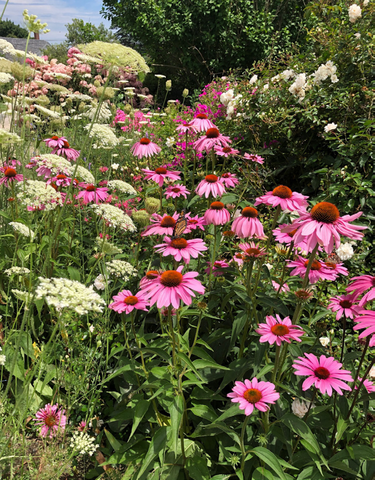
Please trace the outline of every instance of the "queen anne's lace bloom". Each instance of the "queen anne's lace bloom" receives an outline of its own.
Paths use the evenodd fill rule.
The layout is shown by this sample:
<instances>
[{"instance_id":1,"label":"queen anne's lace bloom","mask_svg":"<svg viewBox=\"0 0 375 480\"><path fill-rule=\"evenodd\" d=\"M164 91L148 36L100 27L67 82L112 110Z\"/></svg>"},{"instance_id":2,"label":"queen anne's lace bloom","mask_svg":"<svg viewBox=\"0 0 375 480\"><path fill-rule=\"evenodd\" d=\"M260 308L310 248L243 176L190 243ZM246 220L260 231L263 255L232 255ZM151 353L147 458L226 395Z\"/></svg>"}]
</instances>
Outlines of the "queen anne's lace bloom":
<instances>
[{"instance_id":1,"label":"queen anne's lace bloom","mask_svg":"<svg viewBox=\"0 0 375 480\"><path fill-rule=\"evenodd\" d=\"M96 441L95 437L90 437L87 433L80 431L72 433L74 434L71 440L70 445L76 453L82 455L87 454L91 456L94 454L97 448Z\"/></svg>"},{"instance_id":2,"label":"queen anne's lace bloom","mask_svg":"<svg viewBox=\"0 0 375 480\"><path fill-rule=\"evenodd\" d=\"M103 124L94 123L91 129L91 123L83 128L89 131L89 136L94 138L95 143L93 144L93 148L101 148L114 147L119 144L119 140L109 125Z\"/></svg>"},{"instance_id":3,"label":"queen anne's lace bloom","mask_svg":"<svg viewBox=\"0 0 375 480\"><path fill-rule=\"evenodd\" d=\"M98 105L88 106L87 110L85 111L83 115L91 120L95 120L94 119L98 122L103 122L108 121L111 117L112 116L111 112L105 104L102 104L98 109Z\"/></svg>"},{"instance_id":4,"label":"queen anne's lace bloom","mask_svg":"<svg viewBox=\"0 0 375 480\"><path fill-rule=\"evenodd\" d=\"M95 183L95 179L91 172L85 168L81 166L76 167L76 165L73 165L67 160L58 155L52 154L42 154L44 155L33 157L30 163L30 167L37 166L37 172L38 176L43 176L47 179L51 174L56 175L62 173L66 175L71 177L75 172L75 176L83 180L88 183Z\"/></svg>"},{"instance_id":5,"label":"queen anne's lace bloom","mask_svg":"<svg viewBox=\"0 0 375 480\"><path fill-rule=\"evenodd\" d=\"M28 180L25 183L21 182L16 185L17 191L17 197L21 204L25 205L29 211L38 210L54 210L57 206L61 206L63 202L60 192L58 192L52 187L41 181Z\"/></svg>"},{"instance_id":6,"label":"queen anne's lace bloom","mask_svg":"<svg viewBox=\"0 0 375 480\"><path fill-rule=\"evenodd\" d=\"M106 262L106 268L109 274L119 278L121 278L125 281L128 281L131 276L136 276L137 272L135 268L130 264L128 262L117 259L114 259L109 262Z\"/></svg>"},{"instance_id":7,"label":"queen anne's lace bloom","mask_svg":"<svg viewBox=\"0 0 375 480\"><path fill-rule=\"evenodd\" d=\"M14 79L14 77L13 76L9 74L4 72L0 72L0 83L3 84L9 83L10 81Z\"/></svg>"},{"instance_id":8,"label":"queen anne's lace bloom","mask_svg":"<svg viewBox=\"0 0 375 480\"><path fill-rule=\"evenodd\" d=\"M130 217L123 212L120 208L113 206L109 204L95 204L90 206L95 212L96 214L101 216L105 220L109 223L109 226L118 227L122 228L131 232L137 231L136 227Z\"/></svg>"},{"instance_id":9,"label":"queen anne's lace bloom","mask_svg":"<svg viewBox=\"0 0 375 480\"><path fill-rule=\"evenodd\" d=\"M101 312L105 303L103 299L93 290L93 286L87 287L79 282L63 278L47 278L39 277L40 283L35 292L37 300L44 298L49 306L52 306L59 312L66 309L75 311L77 314L82 315L92 312Z\"/></svg>"},{"instance_id":10,"label":"queen anne's lace bloom","mask_svg":"<svg viewBox=\"0 0 375 480\"><path fill-rule=\"evenodd\" d=\"M25 225L19 222L10 222L9 225L12 226L13 229L19 233L27 237L30 237L32 241L35 235L34 232Z\"/></svg>"},{"instance_id":11,"label":"queen anne's lace bloom","mask_svg":"<svg viewBox=\"0 0 375 480\"><path fill-rule=\"evenodd\" d=\"M108 182L107 186L112 189L115 189L123 193L125 193L131 195L136 195L137 193L135 189L129 184L123 181L119 180L112 180Z\"/></svg>"},{"instance_id":12,"label":"queen anne's lace bloom","mask_svg":"<svg viewBox=\"0 0 375 480\"><path fill-rule=\"evenodd\" d=\"M17 143L21 141L21 138L15 133L10 132L4 129L0 128L0 145L5 145Z\"/></svg>"},{"instance_id":13,"label":"queen anne's lace bloom","mask_svg":"<svg viewBox=\"0 0 375 480\"><path fill-rule=\"evenodd\" d=\"M24 267L13 266L13 267L4 271L8 276L17 275L26 275L30 273L30 271L28 268Z\"/></svg>"}]
</instances>

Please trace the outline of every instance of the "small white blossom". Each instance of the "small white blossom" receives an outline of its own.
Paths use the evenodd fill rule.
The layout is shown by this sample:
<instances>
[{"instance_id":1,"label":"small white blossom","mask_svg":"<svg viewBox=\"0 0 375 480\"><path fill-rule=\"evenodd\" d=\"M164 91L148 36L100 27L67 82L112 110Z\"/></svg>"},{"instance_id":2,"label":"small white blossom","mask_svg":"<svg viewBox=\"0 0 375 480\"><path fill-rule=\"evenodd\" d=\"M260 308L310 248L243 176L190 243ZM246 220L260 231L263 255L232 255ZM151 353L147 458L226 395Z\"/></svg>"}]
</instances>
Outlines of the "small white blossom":
<instances>
[{"instance_id":1,"label":"small white blossom","mask_svg":"<svg viewBox=\"0 0 375 480\"><path fill-rule=\"evenodd\" d=\"M166 76L161 74L155 74L155 77L159 79L166 78Z\"/></svg>"},{"instance_id":2,"label":"small white blossom","mask_svg":"<svg viewBox=\"0 0 375 480\"><path fill-rule=\"evenodd\" d=\"M30 273L30 271L28 268L24 267L13 266L13 267L4 271L8 276L17 275L26 275Z\"/></svg>"},{"instance_id":3,"label":"small white blossom","mask_svg":"<svg viewBox=\"0 0 375 480\"><path fill-rule=\"evenodd\" d=\"M87 433L83 432L74 432L70 444L71 448L72 447L76 454L82 455L87 454L91 456L94 454L98 446L95 444L96 440L94 437L90 437Z\"/></svg>"},{"instance_id":4,"label":"small white blossom","mask_svg":"<svg viewBox=\"0 0 375 480\"><path fill-rule=\"evenodd\" d=\"M90 325L89 328L90 333L93 333L95 328L93 325Z\"/></svg>"},{"instance_id":5,"label":"small white blossom","mask_svg":"<svg viewBox=\"0 0 375 480\"><path fill-rule=\"evenodd\" d=\"M369 4L369 0L364 0L363 3L363 5L364 7L368 5Z\"/></svg>"},{"instance_id":6,"label":"small white blossom","mask_svg":"<svg viewBox=\"0 0 375 480\"><path fill-rule=\"evenodd\" d=\"M5 365L6 359L6 355L1 354L0 357L0 365L3 366Z\"/></svg>"},{"instance_id":7,"label":"small white blossom","mask_svg":"<svg viewBox=\"0 0 375 480\"><path fill-rule=\"evenodd\" d=\"M331 123L327 124L324 128L324 131L327 133L331 131L336 129L337 128L337 124L333 123Z\"/></svg>"},{"instance_id":8,"label":"small white blossom","mask_svg":"<svg viewBox=\"0 0 375 480\"><path fill-rule=\"evenodd\" d=\"M357 19L361 17L361 10L360 6L356 5L357 4L353 4L349 7L348 11L349 15L349 20L351 23L355 23Z\"/></svg>"},{"instance_id":9,"label":"small white blossom","mask_svg":"<svg viewBox=\"0 0 375 480\"><path fill-rule=\"evenodd\" d=\"M120 165L117 163L113 163L111 166L113 170L117 170L118 169Z\"/></svg>"},{"instance_id":10,"label":"small white blossom","mask_svg":"<svg viewBox=\"0 0 375 480\"><path fill-rule=\"evenodd\" d=\"M94 204L89 207L94 210L96 214L101 216L105 220L108 222L109 226L118 227L122 228L131 232L136 232L137 230L131 218L123 212L120 208L113 206L109 204Z\"/></svg>"},{"instance_id":11,"label":"small white blossom","mask_svg":"<svg viewBox=\"0 0 375 480\"><path fill-rule=\"evenodd\" d=\"M169 137L166 139L166 143L167 147L171 148L171 146L172 148L175 142L175 138L173 137Z\"/></svg>"},{"instance_id":12,"label":"small white blossom","mask_svg":"<svg viewBox=\"0 0 375 480\"><path fill-rule=\"evenodd\" d=\"M304 72L303 74L299 74L295 79L294 83L289 87L289 92L298 97L300 101L304 99L305 95L306 85L307 87L306 79L306 75Z\"/></svg>"},{"instance_id":13,"label":"small white blossom","mask_svg":"<svg viewBox=\"0 0 375 480\"><path fill-rule=\"evenodd\" d=\"M341 243L339 247L337 248L336 252L340 259L340 260L344 261L348 260L352 258L354 254L354 251L352 245L349 243Z\"/></svg>"},{"instance_id":14,"label":"small white blossom","mask_svg":"<svg viewBox=\"0 0 375 480\"><path fill-rule=\"evenodd\" d=\"M254 75L250 78L249 83L250 85L254 84L258 79L258 76L256 75Z\"/></svg>"},{"instance_id":15,"label":"small white blossom","mask_svg":"<svg viewBox=\"0 0 375 480\"><path fill-rule=\"evenodd\" d=\"M117 259L114 259L109 262L106 262L106 268L110 275L113 275L114 277L121 278L125 281L128 281L131 276L136 276L137 272L135 268L128 262Z\"/></svg>"},{"instance_id":16,"label":"small white blossom","mask_svg":"<svg viewBox=\"0 0 375 480\"><path fill-rule=\"evenodd\" d=\"M57 206L61 206L63 202L60 192L56 192L54 188L44 182L32 180L28 180L24 183L20 182L16 185L17 191L17 198L19 199L20 203L26 206L28 210L54 210Z\"/></svg>"},{"instance_id":17,"label":"small white blossom","mask_svg":"<svg viewBox=\"0 0 375 480\"><path fill-rule=\"evenodd\" d=\"M99 148L114 147L119 144L119 140L116 136L113 130L109 125L94 123L91 129L91 124L85 126L84 128L89 131L89 136L95 139L93 140L97 143L93 143L93 148Z\"/></svg>"},{"instance_id":18,"label":"small white blossom","mask_svg":"<svg viewBox=\"0 0 375 480\"><path fill-rule=\"evenodd\" d=\"M369 372L369 376L372 378L375 378L375 365L373 366L372 366Z\"/></svg>"},{"instance_id":19,"label":"small white blossom","mask_svg":"<svg viewBox=\"0 0 375 480\"><path fill-rule=\"evenodd\" d=\"M298 398L294 399L291 406L293 414L299 417L299 418L303 418L309 409L311 402L306 401L300 401ZM311 408L315 408L315 404L312 404Z\"/></svg>"},{"instance_id":20,"label":"small white blossom","mask_svg":"<svg viewBox=\"0 0 375 480\"><path fill-rule=\"evenodd\" d=\"M4 72L0 72L0 84L4 84L8 83L12 80L15 78L13 76L9 74Z\"/></svg>"},{"instance_id":21,"label":"small white blossom","mask_svg":"<svg viewBox=\"0 0 375 480\"><path fill-rule=\"evenodd\" d=\"M94 118L96 122L103 122L107 121L111 118L112 114L111 112L105 104L101 104L100 108L98 105L90 106L86 107L86 111L84 112L84 116L89 118L90 120L94 120Z\"/></svg>"},{"instance_id":22,"label":"small white blossom","mask_svg":"<svg viewBox=\"0 0 375 480\"><path fill-rule=\"evenodd\" d=\"M34 232L25 225L23 223L17 222L10 222L9 224L14 230L23 235L30 238L32 241L35 235Z\"/></svg>"},{"instance_id":23,"label":"small white blossom","mask_svg":"<svg viewBox=\"0 0 375 480\"><path fill-rule=\"evenodd\" d=\"M105 290L107 284L108 284L112 281L108 281L105 276L104 276L101 274L97 276L94 282L94 286L99 290Z\"/></svg>"},{"instance_id":24,"label":"small white blossom","mask_svg":"<svg viewBox=\"0 0 375 480\"><path fill-rule=\"evenodd\" d=\"M361 37L361 34L358 32L353 35L358 39L362 38Z\"/></svg>"},{"instance_id":25,"label":"small white blossom","mask_svg":"<svg viewBox=\"0 0 375 480\"><path fill-rule=\"evenodd\" d=\"M330 341L331 340L327 337L321 337L319 340L321 344L323 347L327 347L329 345Z\"/></svg>"},{"instance_id":26,"label":"small white blossom","mask_svg":"<svg viewBox=\"0 0 375 480\"><path fill-rule=\"evenodd\" d=\"M126 182L119 180L112 180L108 182L107 186L112 189L115 189L123 193L124 193L131 195L136 195L137 193L136 191L131 185Z\"/></svg>"}]
</instances>

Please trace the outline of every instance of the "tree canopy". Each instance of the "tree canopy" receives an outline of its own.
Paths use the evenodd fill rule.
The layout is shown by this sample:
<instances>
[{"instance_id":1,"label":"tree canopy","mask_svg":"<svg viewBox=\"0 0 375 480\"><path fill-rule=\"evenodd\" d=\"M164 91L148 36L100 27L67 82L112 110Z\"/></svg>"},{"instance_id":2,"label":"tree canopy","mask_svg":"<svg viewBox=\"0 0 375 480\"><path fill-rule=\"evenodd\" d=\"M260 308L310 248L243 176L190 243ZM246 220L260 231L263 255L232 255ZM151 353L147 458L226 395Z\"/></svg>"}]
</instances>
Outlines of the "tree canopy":
<instances>
[{"instance_id":1,"label":"tree canopy","mask_svg":"<svg viewBox=\"0 0 375 480\"><path fill-rule=\"evenodd\" d=\"M8 19L6 20L1 20L0 23L0 36L2 37L23 38L27 38L28 34L28 31L24 28L16 24L12 21Z\"/></svg>"},{"instance_id":2,"label":"tree canopy","mask_svg":"<svg viewBox=\"0 0 375 480\"><path fill-rule=\"evenodd\" d=\"M106 28L102 22L97 26L89 22L85 22L81 19L74 18L71 23L66 24L67 31L66 35L67 42L70 46L80 44L85 44L90 43L96 41L108 42L112 42L116 40L116 35Z\"/></svg>"}]
</instances>

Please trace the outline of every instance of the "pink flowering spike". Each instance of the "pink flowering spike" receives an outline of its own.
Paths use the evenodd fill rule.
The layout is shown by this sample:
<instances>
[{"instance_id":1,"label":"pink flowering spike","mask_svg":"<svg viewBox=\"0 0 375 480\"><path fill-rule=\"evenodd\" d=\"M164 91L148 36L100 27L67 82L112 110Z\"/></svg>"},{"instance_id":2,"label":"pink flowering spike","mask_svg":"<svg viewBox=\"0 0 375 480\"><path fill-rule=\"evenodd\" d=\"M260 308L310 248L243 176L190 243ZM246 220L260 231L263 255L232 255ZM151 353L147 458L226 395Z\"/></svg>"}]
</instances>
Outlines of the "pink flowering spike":
<instances>
[{"instance_id":1,"label":"pink flowering spike","mask_svg":"<svg viewBox=\"0 0 375 480\"><path fill-rule=\"evenodd\" d=\"M213 197L222 196L225 192L225 187L221 180L215 175L211 174L206 176L204 180L199 183L195 191L196 191L197 195L201 196L205 196L207 199L211 194Z\"/></svg>"},{"instance_id":2,"label":"pink flowering spike","mask_svg":"<svg viewBox=\"0 0 375 480\"><path fill-rule=\"evenodd\" d=\"M242 259L250 258L255 259L267 255L267 253L264 248L259 248L259 245L258 245L253 242L248 243L240 244L239 247L242 251L243 252L242 257Z\"/></svg>"},{"instance_id":3,"label":"pink flowering spike","mask_svg":"<svg viewBox=\"0 0 375 480\"><path fill-rule=\"evenodd\" d=\"M306 242L309 253L319 244L328 254L332 253L334 245L337 249L340 245L340 234L355 240L361 240L364 235L358 231L368 228L364 226L350 225L349 222L357 219L363 212L359 212L357 215L340 217L340 213L336 206L328 202L320 202L313 207L310 212L299 211L300 217L291 224L281 230L287 233L295 230L294 241L298 243L302 241Z\"/></svg>"},{"instance_id":4,"label":"pink flowering spike","mask_svg":"<svg viewBox=\"0 0 375 480\"><path fill-rule=\"evenodd\" d=\"M169 179L173 181L179 180L182 178L179 176L180 172L178 171L169 171L164 167L159 167L154 170L154 171L146 169L142 169L145 174L145 180L150 180L150 179L156 182L159 186L159 187L163 187L164 179Z\"/></svg>"},{"instance_id":5,"label":"pink flowering spike","mask_svg":"<svg viewBox=\"0 0 375 480\"><path fill-rule=\"evenodd\" d=\"M178 184L174 184L176 185L172 185L168 186L165 192L165 195L167 199L172 198L177 198L181 196L182 196L186 199L187 197L190 193L184 185Z\"/></svg>"},{"instance_id":6,"label":"pink flowering spike","mask_svg":"<svg viewBox=\"0 0 375 480\"><path fill-rule=\"evenodd\" d=\"M174 260L179 261L183 260L187 265L190 261L190 257L194 258L198 258L199 255L203 255L202 252L207 250L207 246L205 244L202 239L197 239L187 240L183 238L176 238L172 239L168 237L164 237L164 243L155 246L157 253L163 253L163 256L173 255Z\"/></svg>"},{"instance_id":7,"label":"pink flowering spike","mask_svg":"<svg viewBox=\"0 0 375 480\"><path fill-rule=\"evenodd\" d=\"M205 132L209 130L210 129L216 129L215 125L213 123L208 117L206 114L202 113L198 113L195 117L190 123L191 126L198 132Z\"/></svg>"},{"instance_id":8,"label":"pink flowering spike","mask_svg":"<svg viewBox=\"0 0 375 480\"><path fill-rule=\"evenodd\" d=\"M205 223L208 225L212 224L215 225L223 225L230 221L230 216L229 211L225 208L223 203L218 201L214 201L216 202L211 203L210 208L205 212L204 217Z\"/></svg>"},{"instance_id":9,"label":"pink flowering spike","mask_svg":"<svg viewBox=\"0 0 375 480\"><path fill-rule=\"evenodd\" d=\"M13 182L19 182L23 181L23 176L22 174L18 174L15 168L7 166L2 166L4 167L0 167L0 171L3 173L3 177L0 178L0 184L4 184L8 186Z\"/></svg>"},{"instance_id":10,"label":"pink flowering spike","mask_svg":"<svg viewBox=\"0 0 375 480\"><path fill-rule=\"evenodd\" d=\"M44 408L41 409L36 413L35 424L41 426L40 436L47 437L49 433L49 438L56 436L58 432L63 432L65 429L67 421L67 417L64 415L66 410L59 408L58 404L54 405L47 404Z\"/></svg>"},{"instance_id":11,"label":"pink flowering spike","mask_svg":"<svg viewBox=\"0 0 375 480\"><path fill-rule=\"evenodd\" d=\"M95 185L91 184L80 183L79 186L84 189L78 193L77 198L82 198L84 203L87 204L91 202L99 203L105 201L108 196L108 188L104 188L96 187Z\"/></svg>"},{"instance_id":12,"label":"pink flowering spike","mask_svg":"<svg viewBox=\"0 0 375 480\"><path fill-rule=\"evenodd\" d=\"M136 156L140 159L143 157L150 157L155 154L158 154L161 150L161 149L157 144L152 142L148 138L144 137L145 138L142 138L131 147L131 150L134 156Z\"/></svg>"},{"instance_id":13,"label":"pink flowering spike","mask_svg":"<svg viewBox=\"0 0 375 480\"><path fill-rule=\"evenodd\" d=\"M60 148L64 147L64 142L67 142L67 139L64 137L53 136L53 137L46 139L42 140L46 143L46 146L53 149L56 148Z\"/></svg>"},{"instance_id":14,"label":"pink flowering spike","mask_svg":"<svg viewBox=\"0 0 375 480\"><path fill-rule=\"evenodd\" d=\"M80 154L80 152L70 147L69 143L65 138L62 146L56 146L51 153L66 157L67 159L72 161L76 161Z\"/></svg>"},{"instance_id":15,"label":"pink flowering spike","mask_svg":"<svg viewBox=\"0 0 375 480\"><path fill-rule=\"evenodd\" d=\"M280 397L279 393L275 391L275 385L270 382L258 381L255 377L251 380L246 380L243 382L236 381L235 386L232 390L232 392L227 395L233 403L239 403L239 408L244 411L245 415L248 416L252 414L255 408L262 412L266 412L269 408L269 404L274 404Z\"/></svg>"},{"instance_id":16,"label":"pink flowering spike","mask_svg":"<svg viewBox=\"0 0 375 480\"><path fill-rule=\"evenodd\" d=\"M224 147L223 147L220 145L215 145L214 148L216 155L223 156L226 158L227 158L231 155L238 155L239 151L228 146ZM225 185L228 186L230 185Z\"/></svg>"},{"instance_id":17,"label":"pink flowering spike","mask_svg":"<svg viewBox=\"0 0 375 480\"><path fill-rule=\"evenodd\" d=\"M161 235L165 235L172 236L175 225L177 220L179 216L179 213L175 212L172 217L166 214L162 216L156 213L151 216L151 220L152 224L146 227L145 231L140 236Z\"/></svg>"},{"instance_id":18,"label":"pink flowering spike","mask_svg":"<svg viewBox=\"0 0 375 480\"><path fill-rule=\"evenodd\" d=\"M361 295L363 293L367 290L370 289L359 302L359 306L364 306L368 302L375 298L375 276L367 275L361 275L363 276L354 277L350 280L354 282L345 289L350 292L355 291L357 295Z\"/></svg>"},{"instance_id":19,"label":"pink flowering spike","mask_svg":"<svg viewBox=\"0 0 375 480\"><path fill-rule=\"evenodd\" d=\"M290 343L291 340L295 340L301 342L300 338L304 333L302 328L293 324L289 317L284 318L283 321L276 313L276 318L272 316L266 316L266 324L259 324L258 329L255 331L261 335L260 342L261 343L267 342L272 345L275 343L279 347L283 341Z\"/></svg>"},{"instance_id":20,"label":"pink flowering spike","mask_svg":"<svg viewBox=\"0 0 375 480\"><path fill-rule=\"evenodd\" d=\"M326 280L333 281L338 277L337 273L333 270L326 267L323 262L321 262L314 258L309 274L309 280L311 284L317 283L320 280ZM294 268L290 275L293 276L295 275L304 278L309 260L299 256L296 260L287 262L287 267Z\"/></svg>"},{"instance_id":21,"label":"pink flowering spike","mask_svg":"<svg viewBox=\"0 0 375 480\"><path fill-rule=\"evenodd\" d=\"M231 143L230 138L221 134L217 128L209 128L206 133L206 135L199 138L194 144L194 148L198 154L204 151L208 152L208 151L212 150L215 145L220 145L226 147Z\"/></svg>"},{"instance_id":22,"label":"pink flowering spike","mask_svg":"<svg viewBox=\"0 0 375 480\"><path fill-rule=\"evenodd\" d=\"M261 164L264 164L264 158L258 155L245 153L244 155L244 159Z\"/></svg>"},{"instance_id":23,"label":"pink flowering spike","mask_svg":"<svg viewBox=\"0 0 375 480\"><path fill-rule=\"evenodd\" d=\"M117 312L117 313L121 313L125 312L127 314L131 313L134 309L139 310L148 311L146 307L150 304L143 298L141 292L137 293L136 295L132 295L131 291L127 290L123 290L112 298L116 301L112 303L107 307L109 308Z\"/></svg>"},{"instance_id":24,"label":"pink flowering spike","mask_svg":"<svg viewBox=\"0 0 375 480\"><path fill-rule=\"evenodd\" d=\"M347 317L352 319L359 315L363 309L357 304L356 306L356 301L358 296L357 292L353 294L345 295L330 298L330 303L327 308L331 309L333 312L337 312L336 316L336 320L338 320L344 315L346 319Z\"/></svg>"},{"instance_id":25,"label":"pink flowering spike","mask_svg":"<svg viewBox=\"0 0 375 480\"><path fill-rule=\"evenodd\" d=\"M319 359L313 354L305 353L305 357L299 357L292 366L297 370L293 373L298 376L306 376L308 377L304 382L302 386L302 390L305 391L313 385L323 394L327 393L331 397L333 388L339 395L343 394L342 390L346 390L350 391L351 389L345 382L352 382L353 380L349 370L341 370L342 364L334 359L333 357L326 357L322 354Z\"/></svg>"},{"instance_id":26,"label":"pink flowering spike","mask_svg":"<svg viewBox=\"0 0 375 480\"><path fill-rule=\"evenodd\" d=\"M228 266L230 265L226 262L222 260L218 260L216 261L215 261L213 266L212 267L212 272L215 277L217 276L221 276L224 274L223 269L230 267ZM211 269L211 264L212 263L208 262L209 267L205 270L206 275L210 275Z\"/></svg>"},{"instance_id":27,"label":"pink flowering spike","mask_svg":"<svg viewBox=\"0 0 375 480\"><path fill-rule=\"evenodd\" d=\"M280 206L282 210L296 211L305 210L308 204L306 200L308 197L296 192L292 192L290 188L286 186L280 185L270 192L268 192L264 195L256 199L255 206L261 204L265 204L274 207Z\"/></svg>"},{"instance_id":28,"label":"pink flowering spike","mask_svg":"<svg viewBox=\"0 0 375 480\"><path fill-rule=\"evenodd\" d=\"M199 275L198 272L190 272L183 274L181 272L183 267L182 266L175 270L169 270L164 272L157 278L147 285L142 287L141 293L144 298L150 299L150 305L154 305L156 302L157 308L167 307L171 304L174 308L178 309L180 305L180 299L185 305L189 305L193 302L191 296L195 297L194 291L200 294L204 294L205 288L195 277Z\"/></svg>"},{"instance_id":29,"label":"pink flowering spike","mask_svg":"<svg viewBox=\"0 0 375 480\"><path fill-rule=\"evenodd\" d=\"M232 229L239 238L247 238L252 237L260 239L265 239L266 237L264 233L263 227L261 223L258 219L258 212L255 208L251 207L245 207L242 211L240 216L234 220L232 225Z\"/></svg>"}]
</instances>

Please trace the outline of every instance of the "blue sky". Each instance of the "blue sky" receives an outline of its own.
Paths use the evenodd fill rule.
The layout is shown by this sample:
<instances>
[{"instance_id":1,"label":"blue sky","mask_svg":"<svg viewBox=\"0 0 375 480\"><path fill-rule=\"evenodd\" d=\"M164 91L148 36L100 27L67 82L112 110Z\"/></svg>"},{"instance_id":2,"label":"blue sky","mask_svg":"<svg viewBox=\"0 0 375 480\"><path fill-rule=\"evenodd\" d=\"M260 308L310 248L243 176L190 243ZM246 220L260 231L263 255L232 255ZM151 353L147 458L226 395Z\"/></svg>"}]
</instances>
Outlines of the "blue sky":
<instances>
[{"instance_id":1,"label":"blue sky","mask_svg":"<svg viewBox=\"0 0 375 480\"><path fill-rule=\"evenodd\" d=\"M66 30L65 25L75 18L83 19L86 22L90 22L98 26L102 22L108 28L111 23L103 19L99 13L102 7L102 0L38 0L31 2L24 0L10 0L3 16L3 19L9 19L19 25L23 26L23 22L22 13L24 9L28 9L29 14L36 14L43 24L46 21L51 32L40 37L41 39L49 41L53 43L64 41ZM5 4L4 0L0 0L0 16Z\"/></svg>"}]
</instances>

